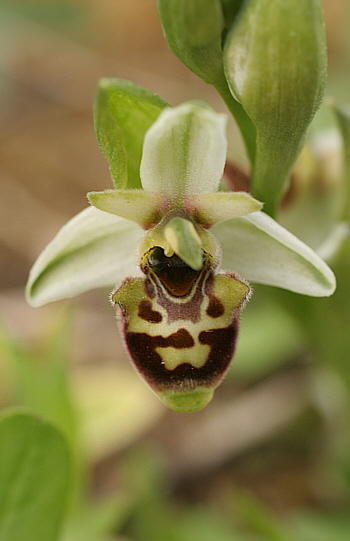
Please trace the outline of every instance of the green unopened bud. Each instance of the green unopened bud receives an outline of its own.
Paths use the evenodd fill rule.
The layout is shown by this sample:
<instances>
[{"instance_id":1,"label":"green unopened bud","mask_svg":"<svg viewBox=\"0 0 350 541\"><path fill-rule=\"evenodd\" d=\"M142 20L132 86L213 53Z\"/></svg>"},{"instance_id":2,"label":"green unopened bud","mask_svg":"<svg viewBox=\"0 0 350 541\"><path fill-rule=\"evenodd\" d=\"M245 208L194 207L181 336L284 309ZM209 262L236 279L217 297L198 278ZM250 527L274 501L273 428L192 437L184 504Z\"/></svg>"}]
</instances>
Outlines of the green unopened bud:
<instances>
[{"instance_id":1,"label":"green unopened bud","mask_svg":"<svg viewBox=\"0 0 350 541\"><path fill-rule=\"evenodd\" d=\"M171 50L187 67L207 83L213 84L223 76L222 53L221 44L224 21L220 0L158 0L157 5L164 35Z\"/></svg>"},{"instance_id":2,"label":"green unopened bud","mask_svg":"<svg viewBox=\"0 0 350 541\"><path fill-rule=\"evenodd\" d=\"M286 188L288 176L304 142L307 129L322 100L325 86L327 61L325 32L321 0L247 0L243 6L234 23L226 40L224 54L224 65L226 77L233 95L239 100L257 128L257 147L252 179L253 195L258 199L265 202L265 211L274 215L281 196Z\"/></svg>"}]
</instances>

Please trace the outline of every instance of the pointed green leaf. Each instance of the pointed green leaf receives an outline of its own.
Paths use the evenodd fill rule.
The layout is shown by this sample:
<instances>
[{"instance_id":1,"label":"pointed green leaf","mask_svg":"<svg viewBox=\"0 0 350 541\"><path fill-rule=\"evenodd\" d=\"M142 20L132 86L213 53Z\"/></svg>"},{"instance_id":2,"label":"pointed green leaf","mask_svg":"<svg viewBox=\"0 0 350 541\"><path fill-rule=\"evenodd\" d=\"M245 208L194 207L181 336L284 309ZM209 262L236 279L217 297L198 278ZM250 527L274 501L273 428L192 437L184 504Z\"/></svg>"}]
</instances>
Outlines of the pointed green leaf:
<instances>
[{"instance_id":1,"label":"pointed green leaf","mask_svg":"<svg viewBox=\"0 0 350 541\"><path fill-rule=\"evenodd\" d=\"M242 216L260 210L263 205L258 201L245 192L218 192L216 193L210 193L196 194L189 198L185 204L185 209L188 214L192 216L197 223L204 227L210 227L219 222L231 219L232 218Z\"/></svg>"},{"instance_id":2,"label":"pointed green leaf","mask_svg":"<svg viewBox=\"0 0 350 541\"><path fill-rule=\"evenodd\" d=\"M203 267L202 256L202 245L201 240L192 222L186 219L179 217L175 217L167 224L164 230L164 235L167 242L168 242L172 252L179 256L185 263L195 270L199 270Z\"/></svg>"},{"instance_id":3,"label":"pointed green leaf","mask_svg":"<svg viewBox=\"0 0 350 541\"><path fill-rule=\"evenodd\" d=\"M175 108L165 110L147 132L145 137L140 172L143 186L145 190L161 193L173 206L181 206L193 193L212 192L217 191L222 175L226 159L227 142L225 134L226 116L214 112L206 106L196 103L185 103Z\"/></svg>"},{"instance_id":4,"label":"pointed green leaf","mask_svg":"<svg viewBox=\"0 0 350 541\"><path fill-rule=\"evenodd\" d=\"M310 248L268 216L259 211L250 215L223 222L213 227L213 232L220 241L223 251L222 267L226 270L232 270L250 281L279 287L310 296L329 296L334 292L336 284L334 274L322 259Z\"/></svg>"},{"instance_id":5,"label":"pointed green leaf","mask_svg":"<svg viewBox=\"0 0 350 541\"><path fill-rule=\"evenodd\" d=\"M161 218L164 213L169 209L169 205L166 199L160 194L149 192L142 190L107 190L102 192L91 192L87 194L90 203L100 210L114 214L118 216L135 222L142 227L146 229L155 225Z\"/></svg>"},{"instance_id":6,"label":"pointed green leaf","mask_svg":"<svg viewBox=\"0 0 350 541\"><path fill-rule=\"evenodd\" d=\"M140 274L134 260L134 254L142 231L137 224L91 207L84 210L69 221L57 234L40 255L31 269L26 288L26 299L33 306L39 306L52 301L72 296L94 288L112 286L129 274Z\"/></svg>"},{"instance_id":7,"label":"pointed green leaf","mask_svg":"<svg viewBox=\"0 0 350 541\"><path fill-rule=\"evenodd\" d=\"M165 107L169 107L168 103L155 94L144 88L128 81L117 79L100 79L94 109L94 119L97 138L103 154L108 160L113 181L114 187L122 189L133 188L141 188L139 170L142 152L143 140L145 133Z\"/></svg>"},{"instance_id":8,"label":"pointed green leaf","mask_svg":"<svg viewBox=\"0 0 350 541\"><path fill-rule=\"evenodd\" d=\"M257 146L252 178L253 194L256 198L264 202L266 212L273 215L286 186L288 176L301 149L309 125L323 98L326 80L327 58L325 32L321 0L250 0L244 4L235 21L225 42L224 59L225 74L233 95L239 100L257 128Z\"/></svg>"},{"instance_id":9,"label":"pointed green leaf","mask_svg":"<svg viewBox=\"0 0 350 541\"><path fill-rule=\"evenodd\" d=\"M60 432L52 425L29 413L23 411L9 412L2 414L0 421L0 540L5 541L57 541L64 515L67 497L70 459L66 442Z\"/></svg>"}]
</instances>

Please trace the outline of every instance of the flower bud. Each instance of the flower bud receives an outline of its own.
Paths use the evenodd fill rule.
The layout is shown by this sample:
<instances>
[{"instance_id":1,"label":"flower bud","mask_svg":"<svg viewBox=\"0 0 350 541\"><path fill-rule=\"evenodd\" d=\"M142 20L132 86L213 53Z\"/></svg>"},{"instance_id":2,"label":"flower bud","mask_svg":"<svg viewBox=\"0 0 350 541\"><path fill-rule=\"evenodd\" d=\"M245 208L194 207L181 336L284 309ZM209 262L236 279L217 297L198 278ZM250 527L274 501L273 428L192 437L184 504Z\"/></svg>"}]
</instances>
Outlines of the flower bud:
<instances>
[{"instance_id":1,"label":"flower bud","mask_svg":"<svg viewBox=\"0 0 350 541\"><path fill-rule=\"evenodd\" d=\"M254 123L257 130L257 146L252 178L253 196L265 203L265 211L271 214L275 213L278 203L286 187L288 176L304 142L307 129L322 100L326 81L326 68L327 64L325 32L321 0L247 0L238 14L225 42L224 59L225 74L232 93L241 104Z\"/></svg>"},{"instance_id":2,"label":"flower bud","mask_svg":"<svg viewBox=\"0 0 350 541\"><path fill-rule=\"evenodd\" d=\"M158 0L157 5L164 35L171 50L187 67L207 83L213 84L223 76L221 40L224 26L224 20L220 0Z\"/></svg>"}]
</instances>

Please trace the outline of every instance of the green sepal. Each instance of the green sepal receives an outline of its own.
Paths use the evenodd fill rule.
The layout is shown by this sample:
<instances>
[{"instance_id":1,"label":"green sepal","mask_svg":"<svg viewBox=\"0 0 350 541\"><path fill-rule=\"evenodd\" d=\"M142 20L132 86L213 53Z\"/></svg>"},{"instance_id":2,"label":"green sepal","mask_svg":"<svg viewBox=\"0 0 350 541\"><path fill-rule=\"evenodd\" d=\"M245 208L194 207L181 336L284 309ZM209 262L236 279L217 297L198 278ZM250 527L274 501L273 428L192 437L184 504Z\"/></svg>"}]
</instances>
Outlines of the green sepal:
<instances>
[{"instance_id":1,"label":"green sepal","mask_svg":"<svg viewBox=\"0 0 350 541\"><path fill-rule=\"evenodd\" d=\"M127 157L123 142L123 133L121 128L117 123L115 118L111 112L109 102L109 93L108 86L101 81L98 88L94 106L94 123L95 133L101 150L108 162L113 185L120 188L126 188L128 184Z\"/></svg>"},{"instance_id":2,"label":"green sepal","mask_svg":"<svg viewBox=\"0 0 350 541\"><path fill-rule=\"evenodd\" d=\"M142 188L139 173L144 135L165 107L169 107L168 103L155 94L144 88L128 81L120 79L104 79L100 79L94 106L94 120L95 130L99 145L109 164L114 187L118 189L125 189Z\"/></svg>"},{"instance_id":3,"label":"green sepal","mask_svg":"<svg viewBox=\"0 0 350 541\"><path fill-rule=\"evenodd\" d=\"M100 192L89 192L86 196L92 205L101 210L127 219L133 221L145 229L153 227L169 209L169 204L165 198L160 194L141 190L108 190Z\"/></svg>"},{"instance_id":4,"label":"green sepal","mask_svg":"<svg viewBox=\"0 0 350 541\"><path fill-rule=\"evenodd\" d=\"M226 78L234 97L240 101L243 107L252 120L257 130L257 145L252 177L253 196L265 203L265 211L271 215L275 214L279 201L287 186L288 177L303 144L308 127L323 98L326 80L327 58L325 32L321 0L251 0L243 5L226 39L224 53L224 63Z\"/></svg>"},{"instance_id":5,"label":"green sepal","mask_svg":"<svg viewBox=\"0 0 350 541\"><path fill-rule=\"evenodd\" d=\"M205 104L200 102L186 102L176 107L165 109L147 132L144 139L142 159L140 169L142 185L145 190L162 194L169 202L173 208L181 208L187 199L195 193L212 192L217 192L222 177L226 160L226 151L227 147L226 132L227 117L223 114L218 114Z\"/></svg>"},{"instance_id":6,"label":"green sepal","mask_svg":"<svg viewBox=\"0 0 350 541\"><path fill-rule=\"evenodd\" d=\"M231 269L252 282L275 286L306 295L319 297L332 295L336 287L336 281L333 272L321 258L308 246L302 242L265 213L260 211L248 215L235 218L231 220L219 223L212 228L222 247L222 266L227 270Z\"/></svg>"},{"instance_id":7,"label":"green sepal","mask_svg":"<svg viewBox=\"0 0 350 541\"><path fill-rule=\"evenodd\" d=\"M217 223L248 214L260 210L263 205L246 192L219 192L215 193L209 193L195 194L187 200L184 207L187 213L192 216L195 221L200 225L207 228L211 227Z\"/></svg>"},{"instance_id":8,"label":"green sepal","mask_svg":"<svg viewBox=\"0 0 350 541\"><path fill-rule=\"evenodd\" d=\"M177 255L190 267L195 270L199 270L203 267L202 254L202 245L201 240L192 222L181 217L177 216L170 220L164 229L164 236L170 247L171 252Z\"/></svg>"},{"instance_id":9,"label":"green sepal","mask_svg":"<svg viewBox=\"0 0 350 541\"><path fill-rule=\"evenodd\" d=\"M41 306L49 302L73 296L88 290L101 287L110 287L127 275L139 273L134 258L134 252L142 232L139 226L132 222L90 206L75 216L60 229L57 234L41 253L31 269L26 286L25 293L27 302L33 306Z\"/></svg>"}]
</instances>

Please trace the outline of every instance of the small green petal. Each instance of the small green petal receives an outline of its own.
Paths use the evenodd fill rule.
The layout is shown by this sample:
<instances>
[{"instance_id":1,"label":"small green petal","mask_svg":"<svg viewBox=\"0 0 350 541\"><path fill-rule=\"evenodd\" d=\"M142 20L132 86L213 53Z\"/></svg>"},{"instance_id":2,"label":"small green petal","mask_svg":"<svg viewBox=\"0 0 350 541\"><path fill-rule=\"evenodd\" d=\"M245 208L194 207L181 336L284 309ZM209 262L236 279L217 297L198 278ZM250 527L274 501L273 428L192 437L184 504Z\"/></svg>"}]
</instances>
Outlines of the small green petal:
<instances>
[{"instance_id":1,"label":"small green petal","mask_svg":"<svg viewBox=\"0 0 350 541\"><path fill-rule=\"evenodd\" d=\"M199 270L203 267L202 256L202 245L201 240L192 222L186 219L179 217L174 217L167 225L164 230L164 235L172 251L177 255L190 267L195 270Z\"/></svg>"},{"instance_id":2,"label":"small green petal","mask_svg":"<svg viewBox=\"0 0 350 541\"><path fill-rule=\"evenodd\" d=\"M88 199L92 205L101 210L135 222L143 228L148 229L156 224L160 220L162 216L169 208L169 204L162 195L142 190L108 190L101 192L91 192L87 194Z\"/></svg>"},{"instance_id":3,"label":"small green petal","mask_svg":"<svg viewBox=\"0 0 350 541\"><path fill-rule=\"evenodd\" d=\"M174 108L164 110L145 135L140 172L143 188L148 191L160 193L175 207L181 207L188 198L195 193L210 192L216 192L221 180L226 159L227 140L225 135L226 121L226 115L214 113L209 107L196 103L186 103Z\"/></svg>"},{"instance_id":4,"label":"small green petal","mask_svg":"<svg viewBox=\"0 0 350 541\"><path fill-rule=\"evenodd\" d=\"M210 227L219 222L228 220L232 218L242 216L260 210L264 205L245 192L219 192L211 194L210 193L196 194L189 198L185 204L185 209L188 214L191 215L196 222L203 227Z\"/></svg>"}]
</instances>

